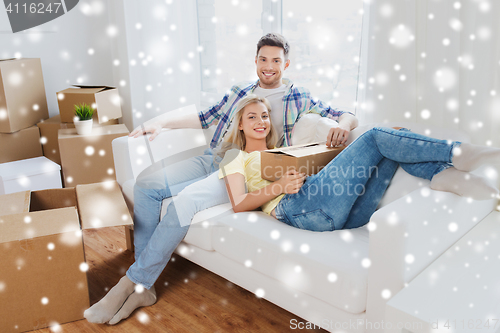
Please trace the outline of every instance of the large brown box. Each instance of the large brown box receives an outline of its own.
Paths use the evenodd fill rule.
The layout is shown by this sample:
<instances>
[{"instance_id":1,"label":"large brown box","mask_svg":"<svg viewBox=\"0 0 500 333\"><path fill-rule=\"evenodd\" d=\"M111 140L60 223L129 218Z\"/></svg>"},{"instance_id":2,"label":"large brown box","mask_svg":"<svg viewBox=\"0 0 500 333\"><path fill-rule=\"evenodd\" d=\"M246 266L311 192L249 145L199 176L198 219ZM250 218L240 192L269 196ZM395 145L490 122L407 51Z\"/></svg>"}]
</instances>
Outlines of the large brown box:
<instances>
[{"instance_id":1,"label":"large brown box","mask_svg":"<svg viewBox=\"0 0 500 333\"><path fill-rule=\"evenodd\" d=\"M37 125L40 130L41 141L43 150L43 155L49 159L56 163L61 164L61 161L58 143L58 130L60 129L75 128L74 123L65 123L61 122L60 115L56 115L37 124ZM118 119L114 119L102 124L98 124L94 122L94 126L104 126L109 125L118 124Z\"/></svg>"},{"instance_id":2,"label":"large brown box","mask_svg":"<svg viewBox=\"0 0 500 333\"><path fill-rule=\"evenodd\" d=\"M94 127L91 134L85 135L78 135L75 129L60 129L58 133L58 138L64 184L65 187L106 181L116 179L112 149L112 141L116 138L128 135L129 132L125 125L121 124L98 127Z\"/></svg>"},{"instance_id":3,"label":"large brown box","mask_svg":"<svg viewBox=\"0 0 500 333\"><path fill-rule=\"evenodd\" d=\"M112 119L117 119L122 117L121 105L118 91L115 87L101 86L93 86L73 85L78 88L69 88L57 93L60 114L62 122L73 122L74 116L74 106L84 103L92 106L95 110L93 117L95 123L104 123Z\"/></svg>"},{"instance_id":4,"label":"large brown box","mask_svg":"<svg viewBox=\"0 0 500 333\"><path fill-rule=\"evenodd\" d=\"M335 148L326 147L325 142L322 143L314 143L267 150L261 152L261 178L271 181L275 181L282 177L285 172L292 169L305 173L309 176L317 173L342 151L345 147Z\"/></svg>"},{"instance_id":5,"label":"large brown box","mask_svg":"<svg viewBox=\"0 0 500 333\"><path fill-rule=\"evenodd\" d=\"M0 133L12 133L29 127L44 119L48 118L48 110L42 72L40 59L34 58L24 58L20 59L10 59L0 60Z\"/></svg>"},{"instance_id":6,"label":"large brown box","mask_svg":"<svg viewBox=\"0 0 500 333\"><path fill-rule=\"evenodd\" d=\"M60 324L76 320L83 319L83 311L90 306L86 272L88 268L85 260L82 230L103 227L131 225L132 221L118 184L114 181L96 184L82 185L72 188L20 192L0 196L0 275L0 291L1 295L0 310L0 332L23 332L29 330L40 329L56 323Z\"/></svg>"},{"instance_id":7,"label":"large brown box","mask_svg":"<svg viewBox=\"0 0 500 333\"><path fill-rule=\"evenodd\" d=\"M40 133L37 126L32 126L13 133L0 133L0 163L10 162L25 159L43 156L42 147L40 141Z\"/></svg>"}]
</instances>

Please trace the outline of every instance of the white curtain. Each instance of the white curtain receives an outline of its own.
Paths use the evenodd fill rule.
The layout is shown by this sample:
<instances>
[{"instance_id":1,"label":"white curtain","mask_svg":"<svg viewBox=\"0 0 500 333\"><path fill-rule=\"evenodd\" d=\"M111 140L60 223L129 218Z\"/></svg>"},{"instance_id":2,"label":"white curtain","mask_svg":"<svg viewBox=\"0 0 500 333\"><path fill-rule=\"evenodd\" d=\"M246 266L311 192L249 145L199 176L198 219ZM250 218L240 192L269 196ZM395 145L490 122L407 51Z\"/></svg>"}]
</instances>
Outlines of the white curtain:
<instances>
[{"instance_id":1,"label":"white curtain","mask_svg":"<svg viewBox=\"0 0 500 333\"><path fill-rule=\"evenodd\" d=\"M363 122L378 122L407 120L450 128L457 128L469 134L473 143L500 147L500 53L500 0L365 0L368 10L368 33L365 37L368 43L367 66L366 100L357 113Z\"/></svg>"},{"instance_id":2,"label":"white curtain","mask_svg":"<svg viewBox=\"0 0 500 333\"><path fill-rule=\"evenodd\" d=\"M364 87L365 100L360 103L357 114L361 122L411 121L448 128L455 128L467 133L473 143L500 147L500 59L500 1L496 0L364 0L368 28L363 36L368 45L365 63L366 83ZM377 316L383 314L384 309L372 308L370 312L372 317L368 321L376 320Z\"/></svg>"}]
</instances>

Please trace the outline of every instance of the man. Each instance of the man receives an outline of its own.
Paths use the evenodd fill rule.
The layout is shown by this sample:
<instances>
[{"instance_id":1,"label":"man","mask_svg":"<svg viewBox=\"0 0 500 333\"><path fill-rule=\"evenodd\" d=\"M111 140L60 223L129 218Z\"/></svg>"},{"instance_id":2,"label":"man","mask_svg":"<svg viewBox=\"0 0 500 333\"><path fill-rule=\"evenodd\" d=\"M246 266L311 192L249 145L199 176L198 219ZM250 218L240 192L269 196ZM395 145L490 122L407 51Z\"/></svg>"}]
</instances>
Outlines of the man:
<instances>
[{"instance_id":1,"label":"man","mask_svg":"<svg viewBox=\"0 0 500 333\"><path fill-rule=\"evenodd\" d=\"M153 305L156 301L154 284L168 262L174 250L187 233L192 218L199 211L217 205L229 202L224 181L218 179L217 171L221 156L214 155L214 150L221 142L224 135L228 128L238 101L251 92L268 99L271 105L271 119L280 139L278 146L291 146L291 135L294 124L303 115L310 112L337 120L339 124L330 130L326 139L327 145L337 146L345 143L351 130L357 126L358 122L355 116L349 113L332 109L320 101L314 101L307 90L296 86L289 80L283 78L283 74L290 64L288 57L289 45L283 36L273 33L264 36L258 41L255 62L259 80L253 83L236 85L215 105L201 112L181 115L164 114L149 121L134 130L129 136L137 137L151 132L150 140L154 140L163 128L207 128L216 124L216 130L208 149L201 155L160 169L153 172L144 172L138 177L134 190L134 230L135 262L115 287L100 301L84 312L89 322L115 324L127 317L138 307ZM166 214L159 223L162 200L177 195L169 205Z\"/></svg>"}]
</instances>

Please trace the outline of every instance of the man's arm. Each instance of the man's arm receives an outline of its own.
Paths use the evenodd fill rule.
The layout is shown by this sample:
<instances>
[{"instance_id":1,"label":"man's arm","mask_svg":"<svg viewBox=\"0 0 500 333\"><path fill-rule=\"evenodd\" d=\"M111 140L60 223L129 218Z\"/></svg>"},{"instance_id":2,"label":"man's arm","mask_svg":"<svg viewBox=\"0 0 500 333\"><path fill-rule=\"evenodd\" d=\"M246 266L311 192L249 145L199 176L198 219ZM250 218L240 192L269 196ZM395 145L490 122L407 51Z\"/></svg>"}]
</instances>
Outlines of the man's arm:
<instances>
[{"instance_id":1,"label":"man's arm","mask_svg":"<svg viewBox=\"0 0 500 333\"><path fill-rule=\"evenodd\" d=\"M163 128L175 129L176 128L188 128L201 129L201 123L198 114L195 110L194 112L189 112L180 114L175 112L168 112L158 116L144 123L146 124L150 122L153 123L157 123Z\"/></svg>"},{"instance_id":2,"label":"man's arm","mask_svg":"<svg viewBox=\"0 0 500 333\"><path fill-rule=\"evenodd\" d=\"M326 146L338 146L346 143L349 135L350 131L358 126L358 120L354 114L347 112L334 109L321 101L313 99L309 91L304 88L295 88L296 90L294 94L299 99L306 102L302 104L302 111L298 112L315 113L323 117L327 117L338 122L338 127L332 127L329 132L326 139Z\"/></svg>"},{"instance_id":3,"label":"man's arm","mask_svg":"<svg viewBox=\"0 0 500 333\"><path fill-rule=\"evenodd\" d=\"M136 138L140 136L148 133L152 133L149 139L151 141L161 132L162 128L168 128L172 129L177 128L190 128L201 129L202 126L197 112L192 112L184 113L180 114L176 112L167 112L147 121L143 124L139 126L130 133L128 137L134 137Z\"/></svg>"},{"instance_id":4,"label":"man's arm","mask_svg":"<svg viewBox=\"0 0 500 333\"><path fill-rule=\"evenodd\" d=\"M348 113L346 112L341 115L338 120L339 126L341 126L350 129L348 130L352 130L357 127L359 122L358 121L357 117L350 113Z\"/></svg>"},{"instance_id":5,"label":"man's arm","mask_svg":"<svg viewBox=\"0 0 500 333\"><path fill-rule=\"evenodd\" d=\"M329 146L336 146L345 144L348 138L350 131L358 126L358 119L352 114L345 112L338 119L338 127L332 127L329 132L327 136L326 145Z\"/></svg>"},{"instance_id":6,"label":"man's arm","mask_svg":"<svg viewBox=\"0 0 500 333\"><path fill-rule=\"evenodd\" d=\"M167 112L149 120L132 131L129 135L129 137L137 137L148 133L152 133L149 139L151 141L161 132L162 128L172 129L181 128L205 129L212 125L220 116L221 111L228 99L228 94L226 94L220 102L205 110L200 112L187 112L180 114L177 112Z\"/></svg>"}]
</instances>

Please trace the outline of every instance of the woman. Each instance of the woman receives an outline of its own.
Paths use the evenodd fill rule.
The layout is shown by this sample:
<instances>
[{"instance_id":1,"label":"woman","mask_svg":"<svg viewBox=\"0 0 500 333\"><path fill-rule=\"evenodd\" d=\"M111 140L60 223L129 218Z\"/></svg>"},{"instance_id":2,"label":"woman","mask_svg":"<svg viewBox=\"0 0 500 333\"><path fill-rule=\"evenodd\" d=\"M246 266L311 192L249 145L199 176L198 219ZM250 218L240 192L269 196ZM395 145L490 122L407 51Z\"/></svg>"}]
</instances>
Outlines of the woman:
<instances>
[{"instance_id":1,"label":"woman","mask_svg":"<svg viewBox=\"0 0 500 333\"><path fill-rule=\"evenodd\" d=\"M314 231L328 231L360 227L368 222L388 186L399 164L412 175L431 180L431 189L447 191L479 200L488 199L498 195L498 190L490 185L485 179L468 173L485 163L500 161L500 149L435 139L413 133L405 129L375 128L364 133L346 148L317 174L308 177L296 171L290 171L277 181L271 182L261 178L260 151L273 148L276 141L270 118L270 106L266 99L259 98L255 95L250 95L240 101L233 122L233 126L225 140L239 148L227 151L220 167L219 178L225 178L230 199L235 212L248 211L261 207L264 212L287 224L299 228Z\"/></svg>"}]
</instances>

